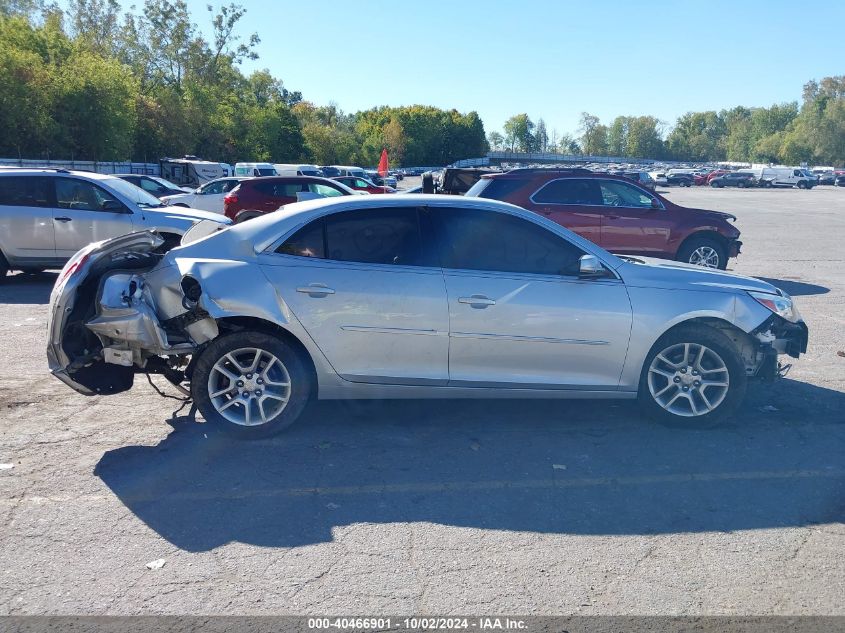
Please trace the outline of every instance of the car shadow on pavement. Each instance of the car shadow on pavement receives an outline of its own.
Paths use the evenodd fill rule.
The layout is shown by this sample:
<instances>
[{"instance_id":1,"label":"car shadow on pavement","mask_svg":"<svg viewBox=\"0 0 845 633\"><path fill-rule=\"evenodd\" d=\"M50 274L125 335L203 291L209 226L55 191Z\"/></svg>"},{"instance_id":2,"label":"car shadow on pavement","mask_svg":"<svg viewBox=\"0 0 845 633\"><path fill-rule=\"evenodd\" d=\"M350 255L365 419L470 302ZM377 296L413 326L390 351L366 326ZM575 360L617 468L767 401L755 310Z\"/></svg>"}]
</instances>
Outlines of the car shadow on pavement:
<instances>
[{"instance_id":1,"label":"car shadow on pavement","mask_svg":"<svg viewBox=\"0 0 845 633\"><path fill-rule=\"evenodd\" d=\"M293 547L333 540L332 528L359 523L428 522L481 529L574 534L650 534L770 528L845 521L845 477L845 394L788 379L776 387L754 394L731 422L710 430L667 428L641 418L634 403L563 401L391 401L356 405L338 402L314 403L299 423L278 438L249 442L235 441L201 423L182 422L157 446L129 446L105 452L94 472L140 520L172 544L189 551L205 551L233 541L268 547Z\"/></svg>"},{"instance_id":2,"label":"car shadow on pavement","mask_svg":"<svg viewBox=\"0 0 845 633\"><path fill-rule=\"evenodd\" d=\"M0 303L11 304L45 304L49 302L50 295L58 274L54 272L43 272L33 274L21 273L13 274L6 277L0 282Z\"/></svg>"},{"instance_id":3,"label":"car shadow on pavement","mask_svg":"<svg viewBox=\"0 0 845 633\"><path fill-rule=\"evenodd\" d=\"M826 294L830 292L830 289L824 286L788 279L777 279L761 277L756 277L760 280L771 284L781 289L788 294L792 296L805 296Z\"/></svg>"}]
</instances>

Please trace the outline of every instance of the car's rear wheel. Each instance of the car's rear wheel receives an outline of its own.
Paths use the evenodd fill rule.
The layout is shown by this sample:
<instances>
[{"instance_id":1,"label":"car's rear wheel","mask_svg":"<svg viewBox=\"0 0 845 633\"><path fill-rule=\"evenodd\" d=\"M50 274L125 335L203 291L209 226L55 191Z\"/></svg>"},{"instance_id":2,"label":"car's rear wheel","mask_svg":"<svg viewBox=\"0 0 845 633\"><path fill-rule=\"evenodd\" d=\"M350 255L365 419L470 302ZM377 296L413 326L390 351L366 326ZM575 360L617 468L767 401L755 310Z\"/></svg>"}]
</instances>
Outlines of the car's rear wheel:
<instances>
[{"instance_id":1,"label":"car's rear wheel","mask_svg":"<svg viewBox=\"0 0 845 633\"><path fill-rule=\"evenodd\" d=\"M638 395L640 404L646 414L664 423L694 428L711 426L731 414L742 401L746 390L747 378L741 358L734 344L722 332L706 326L677 328L660 338L646 358L640 382Z\"/></svg>"},{"instance_id":2,"label":"car's rear wheel","mask_svg":"<svg viewBox=\"0 0 845 633\"><path fill-rule=\"evenodd\" d=\"M715 239L704 237L693 237L685 242L679 250L676 259L683 262L710 268L726 269L727 261L727 254L724 246Z\"/></svg>"},{"instance_id":3,"label":"car's rear wheel","mask_svg":"<svg viewBox=\"0 0 845 633\"><path fill-rule=\"evenodd\" d=\"M295 422L309 400L312 387L310 375L298 353L281 339L261 332L245 331L226 335L215 340L203 351L194 368L191 391L194 401L205 419L226 432L247 439L266 437L280 432Z\"/></svg>"}]
</instances>

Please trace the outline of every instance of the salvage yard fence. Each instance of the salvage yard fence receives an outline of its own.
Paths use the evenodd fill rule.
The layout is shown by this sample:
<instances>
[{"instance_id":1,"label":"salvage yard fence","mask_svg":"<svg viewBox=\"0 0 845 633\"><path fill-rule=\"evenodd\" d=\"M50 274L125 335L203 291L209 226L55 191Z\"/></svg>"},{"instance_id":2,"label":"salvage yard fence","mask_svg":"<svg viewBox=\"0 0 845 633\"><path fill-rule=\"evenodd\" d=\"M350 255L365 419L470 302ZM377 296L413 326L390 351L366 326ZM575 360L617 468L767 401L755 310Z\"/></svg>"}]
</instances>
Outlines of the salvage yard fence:
<instances>
[{"instance_id":1,"label":"salvage yard fence","mask_svg":"<svg viewBox=\"0 0 845 633\"><path fill-rule=\"evenodd\" d=\"M74 170L94 172L102 174L121 174L160 175L160 167L158 163L142 163L123 161L88 161L44 159L22 159L0 158L0 167L37 168L44 168Z\"/></svg>"}]
</instances>

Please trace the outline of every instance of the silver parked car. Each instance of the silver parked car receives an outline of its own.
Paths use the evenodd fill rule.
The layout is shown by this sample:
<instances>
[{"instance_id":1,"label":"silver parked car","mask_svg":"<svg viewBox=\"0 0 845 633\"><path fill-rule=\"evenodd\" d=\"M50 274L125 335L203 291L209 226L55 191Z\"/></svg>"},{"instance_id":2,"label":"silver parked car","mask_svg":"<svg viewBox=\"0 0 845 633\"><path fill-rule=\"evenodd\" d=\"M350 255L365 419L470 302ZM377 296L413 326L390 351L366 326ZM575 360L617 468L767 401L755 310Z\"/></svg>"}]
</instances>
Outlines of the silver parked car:
<instances>
[{"instance_id":1,"label":"silver parked car","mask_svg":"<svg viewBox=\"0 0 845 633\"><path fill-rule=\"evenodd\" d=\"M199 221L210 219L228 225L229 220L219 215L207 212L167 206L138 186L114 176L58 169L32 169L2 168L0 172L0 280L10 270L38 271L47 268L60 267L80 249L91 243L137 231L156 230L170 246L178 243L184 233Z\"/></svg>"},{"instance_id":2,"label":"silver parked car","mask_svg":"<svg viewBox=\"0 0 845 633\"><path fill-rule=\"evenodd\" d=\"M292 204L277 212L219 231L200 225L164 256L153 254L160 240L151 234L135 234L87 247L65 267L51 295L48 359L53 374L82 394L108 394L129 390L137 373L159 373L190 392L204 419L249 438L274 433L293 423L310 398L638 398L648 412L659 418L690 424L718 420L738 405L751 378L775 378L780 372L778 355L806 352L807 330L789 296L765 281L673 262L616 257L557 224L515 206L486 199L433 195L337 197Z\"/></svg>"}]
</instances>

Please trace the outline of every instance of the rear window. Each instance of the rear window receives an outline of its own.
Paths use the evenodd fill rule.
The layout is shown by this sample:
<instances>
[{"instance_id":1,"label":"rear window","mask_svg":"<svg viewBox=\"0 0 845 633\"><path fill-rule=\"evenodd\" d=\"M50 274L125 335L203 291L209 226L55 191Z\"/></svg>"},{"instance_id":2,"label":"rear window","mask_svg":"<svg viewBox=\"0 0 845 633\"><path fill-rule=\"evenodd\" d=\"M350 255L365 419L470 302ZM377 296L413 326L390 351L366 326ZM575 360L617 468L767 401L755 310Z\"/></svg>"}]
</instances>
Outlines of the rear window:
<instances>
[{"instance_id":1,"label":"rear window","mask_svg":"<svg viewBox=\"0 0 845 633\"><path fill-rule=\"evenodd\" d=\"M280 183L271 181L267 182L256 181L252 183L252 187L263 195L276 198L296 198L298 192L308 190L302 183Z\"/></svg>"},{"instance_id":2,"label":"rear window","mask_svg":"<svg viewBox=\"0 0 845 633\"><path fill-rule=\"evenodd\" d=\"M528 179L508 178L482 178L471 187L465 195L469 197L476 197L499 200L505 200L509 196L524 186L528 183Z\"/></svg>"},{"instance_id":3,"label":"rear window","mask_svg":"<svg viewBox=\"0 0 845 633\"><path fill-rule=\"evenodd\" d=\"M546 184L532 196L532 202L539 203L577 205L602 205L602 199L601 192L596 180L572 178L553 180Z\"/></svg>"},{"instance_id":4,"label":"rear window","mask_svg":"<svg viewBox=\"0 0 845 633\"><path fill-rule=\"evenodd\" d=\"M48 177L30 176L21 176L17 177L0 177L0 205L7 206L40 207L51 207L53 196L51 181Z\"/></svg>"}]
</instances>

